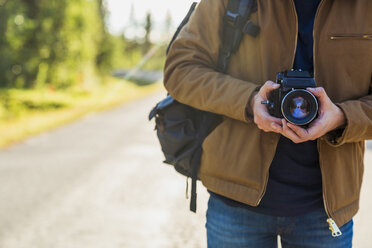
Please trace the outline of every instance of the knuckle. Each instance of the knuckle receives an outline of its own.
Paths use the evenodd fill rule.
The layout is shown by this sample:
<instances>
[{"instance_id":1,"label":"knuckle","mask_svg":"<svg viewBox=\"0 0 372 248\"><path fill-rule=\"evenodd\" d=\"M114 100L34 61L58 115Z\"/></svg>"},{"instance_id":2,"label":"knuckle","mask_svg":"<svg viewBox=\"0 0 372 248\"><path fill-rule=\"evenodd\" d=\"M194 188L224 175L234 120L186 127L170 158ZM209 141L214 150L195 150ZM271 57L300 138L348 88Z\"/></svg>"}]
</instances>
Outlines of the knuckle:
<instances>
[{"instance_id":1,"label":"knuckle","mask_svg":"<svg viewBox=\"0 0 372 248\"><path fill-rule=\"evenodd\" d=\"M315 136L308 139L314 141L316 140L321 136Z\"/></svg>"},{"instance_id":2,"label":"knuckle","mask_svg":"<svg viewBox=\"0 0 372 248\"><path fill-rule=\"evenodd\" d=\"M294 143L298 144L302 142L303 142L301 138L299 138L295 137L293 140Z\"/></svg>"},{"instance_id":3,"label":"knuckle","mask_svg":"<svg viewBox=\"0 0 372 248\"><path fill-rule=\"evenodd\" d=\"M269 88L272 86L272 82L270 81L266 81L264 85L263 83L263 86L260 88L266 92L268 89Z\"/></svg>"}]
</instances>

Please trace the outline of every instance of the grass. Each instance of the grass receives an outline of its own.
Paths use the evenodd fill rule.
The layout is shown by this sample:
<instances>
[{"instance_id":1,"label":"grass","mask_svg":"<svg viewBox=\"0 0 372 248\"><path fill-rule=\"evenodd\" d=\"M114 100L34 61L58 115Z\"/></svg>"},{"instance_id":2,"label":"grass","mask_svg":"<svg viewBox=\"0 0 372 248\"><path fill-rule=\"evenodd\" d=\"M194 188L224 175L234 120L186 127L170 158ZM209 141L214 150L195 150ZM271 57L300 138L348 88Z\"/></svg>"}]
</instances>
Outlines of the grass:
<instances>
[{"instance_id":1,"label":"grass","mask_svg":"<svg viewBox=\"0 0 372 248\"><path fill-rule=\"evenodd\" d=\"M144 86L140 86L126 81L110 78L106 84L94 87L88 90L81 88L74 88L58 91L51 88L25 90L19 89L0 89L0 148L2 148L31 136L57 127L75 120L89 113L105 110L138 98L143 97L163 87L158 83Z\"/></svg>"}]
</instances>

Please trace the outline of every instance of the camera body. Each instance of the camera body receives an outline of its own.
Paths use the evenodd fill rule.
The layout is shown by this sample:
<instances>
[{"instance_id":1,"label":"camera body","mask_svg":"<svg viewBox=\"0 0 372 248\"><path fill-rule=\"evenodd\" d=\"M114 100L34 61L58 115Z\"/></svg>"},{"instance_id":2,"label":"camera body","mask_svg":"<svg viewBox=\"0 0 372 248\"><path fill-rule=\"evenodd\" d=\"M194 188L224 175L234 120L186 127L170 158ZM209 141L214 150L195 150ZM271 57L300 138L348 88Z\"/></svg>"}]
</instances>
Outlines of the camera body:
<instances>
[{"instance_id":1,"label":"camera body","mask_svg":"<svg viewBox=\"0 0 372 248\"><path fill-rule=\"evenodd\" d=\"M268 101L264 102L267 104L268 112L273 116L279 118L285 118L287 121L296 125L307 125L316 118L318 111L318 106L319 106L317 98L305 88L312 88L316 87L316 83L312 74L307 71L297 70L289 70L277 73L276 83L281 85L280 87L270 92L268 96Z\"/></svg>"}]
</instances>

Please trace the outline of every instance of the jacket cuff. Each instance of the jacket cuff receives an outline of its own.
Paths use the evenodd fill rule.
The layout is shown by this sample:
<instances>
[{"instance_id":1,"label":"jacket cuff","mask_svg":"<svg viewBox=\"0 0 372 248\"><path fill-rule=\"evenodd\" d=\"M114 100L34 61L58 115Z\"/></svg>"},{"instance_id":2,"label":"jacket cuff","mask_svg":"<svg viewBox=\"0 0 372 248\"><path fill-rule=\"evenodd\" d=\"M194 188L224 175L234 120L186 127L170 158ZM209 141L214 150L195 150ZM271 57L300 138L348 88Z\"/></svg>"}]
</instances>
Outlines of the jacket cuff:
<instances>
[{"instance_id":1,"label":"jacket cuff","mask_svg":"<svg viewBox=\"0 0 372 248\"><path fill-rule=\"evenodd\" d=\"M346 110L343 104L336 103L336 104L341 110L344 114L346 123L344 127L328 132L324 137L326 141L329 145L334 147L338 147L348 142L346 137L348 137L350 132L350 128L353 124L351 123L353 118L351 112Z\"/></svg>"},{"instance_id":2,"label":"jacket cuff","mask_svg":"<svg viewBox=\"0 0 372 248\"><path fill-rule=\"evenodd\" d=\"M261 86L257 86L251 94L246 105L245 110L245 121L248 122L253 122L254 120L253 110L251 104L252 99L257 93L260 90Z\"/></svg>"}]
</instances>

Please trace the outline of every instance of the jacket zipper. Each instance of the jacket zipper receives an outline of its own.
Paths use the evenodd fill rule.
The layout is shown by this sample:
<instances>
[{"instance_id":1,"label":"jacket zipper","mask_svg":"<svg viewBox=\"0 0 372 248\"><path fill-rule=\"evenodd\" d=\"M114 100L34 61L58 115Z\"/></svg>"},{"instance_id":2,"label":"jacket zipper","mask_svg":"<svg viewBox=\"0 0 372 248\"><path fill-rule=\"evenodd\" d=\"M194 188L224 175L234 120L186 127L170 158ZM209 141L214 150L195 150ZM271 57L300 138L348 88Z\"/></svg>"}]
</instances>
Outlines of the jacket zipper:
<instances>
[{"instance_id":1,"label":"jacket zipper","mask_svg":"<svg viewBox=\"0 0 372 248\"><path fill-rule=\"evenodd\" d=\"M326 194L324 180L323 181L322 186L322 192L323 190L322 196L324 204L324 208L326 213L328 217L327 222L329 225L329 229L332 233L333 238L334 237L337 237L342 235L342 233L332 217L328 209L326 198ZM320 153L319 154L319 163L321 171L322 171L323 166L322 165L322 159ZM317 143L318 151L320 150L320 146L319 141ZM323 178L324 179L323 174L323 172L321 172L322 176L322 180Z\"/></svg>"},{"instance_id":2,"label":"jacket zipper","mask_svg":"<svg viewBox=\"0 0 372 248\"><path fill-rule=\"evenodd\" d=\"M324 204L324 208L326 213L328 217L327 222L332 233L332 236L335 237L342 235L342 233L333 219L328 209L327 204L325 188L325 184L324 182L322 161L320 157L319 156L319 163L322 177L323 181L322 186L323 187L322 192L323 190L322 196ZM315 30L319 13L324 4L325 0L321 0L321 1L317 9L316 14L314 19L313 36L313 53L314 73L314 78L316 78L316 39ZM318 149L319 152L320 148L319 150L320 146L318 141L317 143ZM319 155L320 156L320 152Z\"/></svg>"},{"instance_id":3,"label":"jacket zipper","mask_svg":"<svg viewBox=\"0 0 372 248\"><path fill-rule=\"evenodd\" d=\"M298 38L298 18L294 2L294 0L291 0L291 3L293 12L295 15L296 30L294 50L293 53L292 66L292 68L294 63L297 46ZM266 190L269 177L269 173L266 173L265 183L264 185L264 189L258 200L258 201L256 204L256 206L258 206L262 200L263 196L264 197Z\"/></svg>"},{"instance_id":4,"label":"jacket zipper","mask_svg":"<svg viewBox=\"0 0 372 248\"><path fill-rule=\"evenodd\" d=\"M329 38L332 40L372 40L372 34L359 34L361 35L355 34L356 35L351 34L353 35L334 35Z\"/></svg>"}]
</instances>

